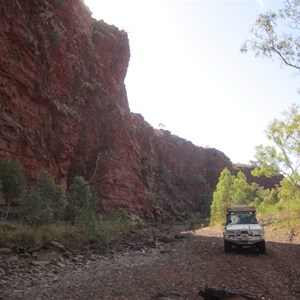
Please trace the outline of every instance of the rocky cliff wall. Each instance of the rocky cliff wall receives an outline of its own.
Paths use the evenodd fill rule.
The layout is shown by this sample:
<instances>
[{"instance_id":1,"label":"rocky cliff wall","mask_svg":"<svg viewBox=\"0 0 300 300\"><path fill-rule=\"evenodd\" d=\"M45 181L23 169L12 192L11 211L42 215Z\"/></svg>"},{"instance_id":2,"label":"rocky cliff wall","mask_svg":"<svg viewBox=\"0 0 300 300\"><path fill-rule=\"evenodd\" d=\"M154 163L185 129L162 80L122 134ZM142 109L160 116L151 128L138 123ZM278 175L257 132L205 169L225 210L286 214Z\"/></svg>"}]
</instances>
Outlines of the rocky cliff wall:
<instances>
[{"instance_id":1,"label":"rocky cliff wall","mask_svg":"<svg viewBox=\"0 0 300 300\"><path fill-rule=\"evenodd\" d=\"M148 202L151 206L153 214L158 218L162 216L169 217L173 215L182 216L187 213L197 213L200 215L207 215L212 197L212 192L218 181L219 176L222 170L226 167L232 170L232 165L229 159L221 152L215 149L207 149L196 146L190 142L177 136L172 135L170 132L163 130L155 130L146 122L141 115L134 115L134 130L136 139L139 146L139 174Z\"/></svg>"},{"instance_id":2,"label":"rocky cliff wall","mask_svg":"<svg viewBox=\"0 0 300 300\"><path fill-rule=\"evenodd\" d=\"M126 32L91 18L91 13L81 0L0 0L0 158L15 158L21 162L28 179L34 181L40 169L47 169L59 183L67 187L76 175L82 175L88 180L92 179L99 198L98 205L101 210L108 211L114 209L132 209L149 218L161 218L193 212L203 214L207 213L212 191L223 168L233 169L231 162L223 153L217 150L198 147L183 139L172 135L167 131L155 130L140 116L130 112L124 83L130 56L128 37Z\"/></svg>"}]
</instances>

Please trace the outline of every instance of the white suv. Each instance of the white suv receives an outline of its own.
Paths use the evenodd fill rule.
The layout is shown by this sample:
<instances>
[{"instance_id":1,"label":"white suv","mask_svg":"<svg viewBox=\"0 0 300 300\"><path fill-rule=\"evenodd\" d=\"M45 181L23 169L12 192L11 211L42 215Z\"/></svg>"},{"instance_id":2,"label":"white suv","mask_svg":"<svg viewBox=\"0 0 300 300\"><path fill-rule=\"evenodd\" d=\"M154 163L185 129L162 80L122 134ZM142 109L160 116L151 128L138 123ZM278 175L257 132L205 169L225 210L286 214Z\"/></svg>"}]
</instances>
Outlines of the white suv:
<instances>
[{"instance_id":1,"label":"white suv","mask_svg":"<svg viewBox=\"0 0 300 300\"><path fill-rule=\"evenodd\" d=\"M266 252L264 233L264 229L258 222L255 215L256 211L254 206L238 205L240 206L232 206L227 208L226 221L224 225L224 230L223 234L224 240L224 248L225 252L229 252L233 246L238 246L243 247L245 246L258 248L260 254L265 254Z\"/></svg>"}]
</instances>

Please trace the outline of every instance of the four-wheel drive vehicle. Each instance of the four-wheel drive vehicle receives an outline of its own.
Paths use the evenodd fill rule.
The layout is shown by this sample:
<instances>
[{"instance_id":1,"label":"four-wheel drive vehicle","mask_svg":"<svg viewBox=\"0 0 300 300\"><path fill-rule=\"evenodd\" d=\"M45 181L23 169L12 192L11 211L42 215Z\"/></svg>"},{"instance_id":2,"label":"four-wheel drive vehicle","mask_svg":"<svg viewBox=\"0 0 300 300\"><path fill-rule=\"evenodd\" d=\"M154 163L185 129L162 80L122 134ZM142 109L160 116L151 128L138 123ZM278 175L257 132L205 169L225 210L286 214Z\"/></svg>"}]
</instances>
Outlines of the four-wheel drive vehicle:
<instances>
[{"instance_id":1,"label":"four-wheel drive vehicle","mask_svg":"<svg viewBox=\"0 0 300 300\"><path fill-rule=\"evenodd\" d=\"M264 235L264 231L263 227L259 224L256 218L256 209L252 206L240 205L238 206L232 206L227 208L226 219L224 226L224 230L223 234L224 240L224 248L225 252L229 252L232 247L257 247L260 253L265 254L266 252L265 242Z\"/></svg>"}]
</instances>

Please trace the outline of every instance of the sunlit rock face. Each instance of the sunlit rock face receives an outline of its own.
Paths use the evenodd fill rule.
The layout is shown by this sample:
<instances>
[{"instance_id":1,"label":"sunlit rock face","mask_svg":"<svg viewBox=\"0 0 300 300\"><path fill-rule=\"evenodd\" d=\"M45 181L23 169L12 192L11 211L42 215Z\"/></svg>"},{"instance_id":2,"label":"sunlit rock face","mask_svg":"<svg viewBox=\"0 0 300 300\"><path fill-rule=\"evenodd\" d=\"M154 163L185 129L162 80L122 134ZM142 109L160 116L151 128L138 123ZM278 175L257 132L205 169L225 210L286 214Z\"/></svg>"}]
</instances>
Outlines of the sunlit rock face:
<instances>
[{"instance_id":1,"label":"sunlit rock face","mask_svg":"<svg viewBox=\"0 0 300 300\"><path fill-rule=\"evenodd\" d=\"M35 181L40 170L47 169L61 185L67 187L76 175L83 175L87 181L91 179L97 191L99 210L106 212L115 209L124 209L133 210L150 219L163 219L183 216L188 213L195 213L207 215L213 189L224 166L233 169L230 160L219 150L196 147L192 143L163 131L154 130L141 116L130 112L124 83L130 56L129 43L127 33L103 22L91 18L91 13L81 0L12 0L0 2L0 159L15 158L21 162L29 182Z\"/></svg>"}]
</instances>

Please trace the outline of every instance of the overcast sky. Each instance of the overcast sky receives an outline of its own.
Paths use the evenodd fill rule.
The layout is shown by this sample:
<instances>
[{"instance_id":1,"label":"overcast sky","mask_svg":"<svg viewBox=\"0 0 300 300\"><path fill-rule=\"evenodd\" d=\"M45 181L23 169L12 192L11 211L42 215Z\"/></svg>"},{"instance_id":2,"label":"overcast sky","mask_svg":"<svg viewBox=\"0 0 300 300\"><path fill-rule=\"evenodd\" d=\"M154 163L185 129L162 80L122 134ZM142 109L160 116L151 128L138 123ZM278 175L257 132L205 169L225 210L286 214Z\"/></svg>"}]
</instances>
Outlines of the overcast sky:
<instances>
[{"instance_id":1,"label":"overcast sky","mask_svg":"<svg viewBox=\"0 0 300 300\"><path fill-rule=\"evenodd\" d=\"M159 129L159 124L164 124L164 129L190 141L199 146L215 148L223 152L235 163L247 163L254 158L254 146L267 143L264 131L269 123L274 119L281 118L281 113L291 107L292 103L299 103L299 78L292 69L282 67L279 61L255 58L253 53L244 54L240 53L240 47L250 34L250 30L258 15L268 10L276 10L282 7L283 1L221 1L166 1L84 0L93 13L93 17L114 25L128 33L131 52L131 56L127 75L125 81L129 104L131 111L139 113L154 127Z\"/></svg>"}]
</instances>

